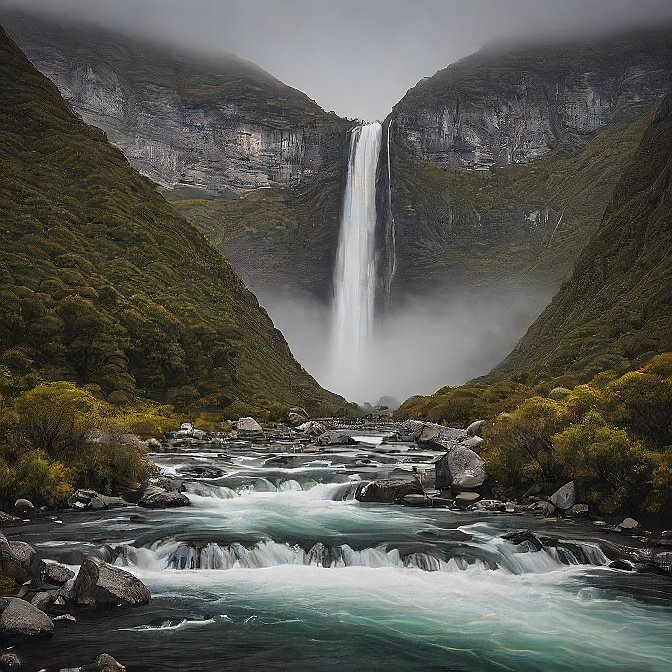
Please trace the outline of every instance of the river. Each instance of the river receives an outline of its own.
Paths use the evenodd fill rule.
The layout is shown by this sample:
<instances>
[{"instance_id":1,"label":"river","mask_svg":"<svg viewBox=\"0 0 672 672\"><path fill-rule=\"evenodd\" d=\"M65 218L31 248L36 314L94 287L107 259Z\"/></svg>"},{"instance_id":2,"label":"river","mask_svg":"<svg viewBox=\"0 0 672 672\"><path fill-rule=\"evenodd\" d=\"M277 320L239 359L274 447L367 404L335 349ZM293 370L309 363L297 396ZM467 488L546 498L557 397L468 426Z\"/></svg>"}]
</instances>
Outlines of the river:
<instances>
[{"instance_id":1,"label":"river","mask_svg":"<svg viewBox=\"0 0 672 672\"><path fill-rule=\"evenodd\" d=\"M63 513L58 522L44 519L12 532L12 537L33 543L44 557L76 567L85 553L103 548L109 559L143 579L154 596L149 606L102 616L78 615L78 622L57 621L55 638L23 649L31 670L74 669L107 651L132 671L277 670L326 670L567 671L663 672L672 668L672 582L664 576L608 569L604 555L589 538L591 530L574 523L503 514L358 503L351 495L358 480L416 466L422 472L436 454L405 444L375 445L376 437L368 444L332 448L313 453L295 453L289 444L256 446L243 442L185 448L151 457L165 473L174 474L193 467L218 467L224 476L186 481L191 507L171 510L120 509ZM500 538L507 529L523 527L573 542L534 552Z\"/></svg>"}]
</instances>

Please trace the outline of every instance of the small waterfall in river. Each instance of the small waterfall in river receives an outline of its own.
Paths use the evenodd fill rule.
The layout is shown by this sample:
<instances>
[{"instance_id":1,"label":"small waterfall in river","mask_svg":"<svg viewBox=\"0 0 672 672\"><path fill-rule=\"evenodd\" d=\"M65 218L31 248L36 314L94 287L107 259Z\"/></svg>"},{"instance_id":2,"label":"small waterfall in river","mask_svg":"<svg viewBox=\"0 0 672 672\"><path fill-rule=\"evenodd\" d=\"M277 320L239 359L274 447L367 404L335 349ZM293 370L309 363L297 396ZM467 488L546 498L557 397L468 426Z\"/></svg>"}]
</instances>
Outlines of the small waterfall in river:
<instances>
[{"instance_id":1,"label":"small waterfall in river","mask_svg":"<svg viewBox=\"0 0 672 672\"><path fill-rule=\"evenodd\" d=\"M382 136L382 126L378 122L357 127L351 133L349 164L335 268L334 283L335 293L332 333L335 370L343 374L357 366L358 361L363 355L373 328L376 281L376 250L375 237L377 216L376 207L376 176Z\"/></svg>"}]
</instances>

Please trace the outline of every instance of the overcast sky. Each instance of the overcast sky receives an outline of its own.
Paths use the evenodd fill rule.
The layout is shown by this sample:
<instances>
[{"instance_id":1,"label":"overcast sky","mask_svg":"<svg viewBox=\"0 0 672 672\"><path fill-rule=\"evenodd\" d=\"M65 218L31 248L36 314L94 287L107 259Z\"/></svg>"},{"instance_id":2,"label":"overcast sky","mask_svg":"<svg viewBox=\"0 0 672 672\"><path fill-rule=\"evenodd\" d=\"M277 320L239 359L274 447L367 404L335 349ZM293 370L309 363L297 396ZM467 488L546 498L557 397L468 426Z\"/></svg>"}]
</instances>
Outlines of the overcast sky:
<instances>
[{"instance_id":1,"label":"overcast sky","mask_svg":"<svg viewBox=\"0 0 672 672\"><path fill-rule=\"evenodd\" d=\"M603 30L635 23L658 23L663 20L672 21L672 0L4 0L4 4L15 4L101 23L106 26L194 47L205 47L229 51L258 64L281 80L307 93L325 108L341 115L371 120L384 118L390 109L417 80L431 74L493 40L535 36L540 34Z\"/></svg>"}]
</instances>

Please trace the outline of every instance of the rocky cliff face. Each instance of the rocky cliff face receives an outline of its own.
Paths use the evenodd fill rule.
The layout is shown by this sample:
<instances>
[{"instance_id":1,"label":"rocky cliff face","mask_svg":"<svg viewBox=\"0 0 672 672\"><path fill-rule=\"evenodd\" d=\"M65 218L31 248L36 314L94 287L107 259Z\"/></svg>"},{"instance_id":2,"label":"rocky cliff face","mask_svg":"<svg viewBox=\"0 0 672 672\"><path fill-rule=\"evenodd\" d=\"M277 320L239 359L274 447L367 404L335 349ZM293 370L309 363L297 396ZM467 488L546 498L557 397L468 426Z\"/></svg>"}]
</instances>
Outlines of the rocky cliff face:
<instances>
[{"instance_id":1,"label":"rocky cliff face","mask_svg":"<svg viewBox=\"0 0 672 672\"><path fill-rule=\"evenodd\" d=\"M348 123L328 113L302 93L290 88L259 68L232 55L211 58L179 53L157 45L149 45L96 29L59 26L17 13L3 18L9 32L39 70L56 83L69 105L87 122L104 130L111 142L121 149L133 166L167 189L219 196L237 195L255 187L296 185L325 169L325 165L340 160Z\"/></svg>"},{"instance_id":2,"label":"rocky cliff face","mask_svg":"<svg viewBox=\"0 0 672 672\"><path fill-rule=\"evenodd\" d=\"M501 376L524 370L536 378L557 376L569 370L586 380L605 369L624 370L636 368L653 355L672 349L672 96L667 96L660 104L633 158L616 188L600 225L578 258L571 276L511 354L492 374Z\"/></svg>"},{"instance_id":3,"label":"rocky cliff face","mask_svg":"<svg viewBox=\"0 0 672 672\"><path fill-rule=\"evenodd\" d=\"M669 92L672 87L672 31L666 30L611 36L596 42L543 46L488 47L421 81L395 106L391 115L393 135L421 158L429 160L438 167L486 170L493 166L530 162L560 145L573 145L581 142L608 123L633 117L654 100Z\"/></svg>"}]
</instances>

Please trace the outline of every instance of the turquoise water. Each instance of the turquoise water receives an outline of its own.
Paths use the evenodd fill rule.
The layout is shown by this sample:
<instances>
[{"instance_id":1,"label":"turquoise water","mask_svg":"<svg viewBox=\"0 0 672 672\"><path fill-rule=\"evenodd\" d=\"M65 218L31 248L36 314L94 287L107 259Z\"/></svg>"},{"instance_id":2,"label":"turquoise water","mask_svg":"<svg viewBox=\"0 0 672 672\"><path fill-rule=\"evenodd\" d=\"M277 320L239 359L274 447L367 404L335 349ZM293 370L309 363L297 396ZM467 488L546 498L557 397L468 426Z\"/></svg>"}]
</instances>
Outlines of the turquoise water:
<instances>
[{"instance_id":1,"label":"turquoise water","mask_svg":"<svg viewBox=\"0 0 672 672\"><path fill-rule=\"evenodd\" d=\"M51 671L80 665L105 650L133 670L465 670L662 672L672 670L672 586L665 577L622 572L604 567L605 558L577 527L566 524L554 525L518 517L360 504L348 498L350 469L323 467L281 471L268 469L263 483L264 460L233 461L225 457L210 460L229 472L225 478L189 485L192 508L172 511L116 510L100 514L66 514L63 526L24 533L47 555L75 564L83 551L109 543L116 561L143 579L153 592L150 606L101 619L84 617L76 624L59 623L55 639L30 650L31 661ZM530 525L576 543L574 551L529 551L500 539L505 529ZM168 468L178 457L160 457Z\"/></svg>"}]
</instances>

